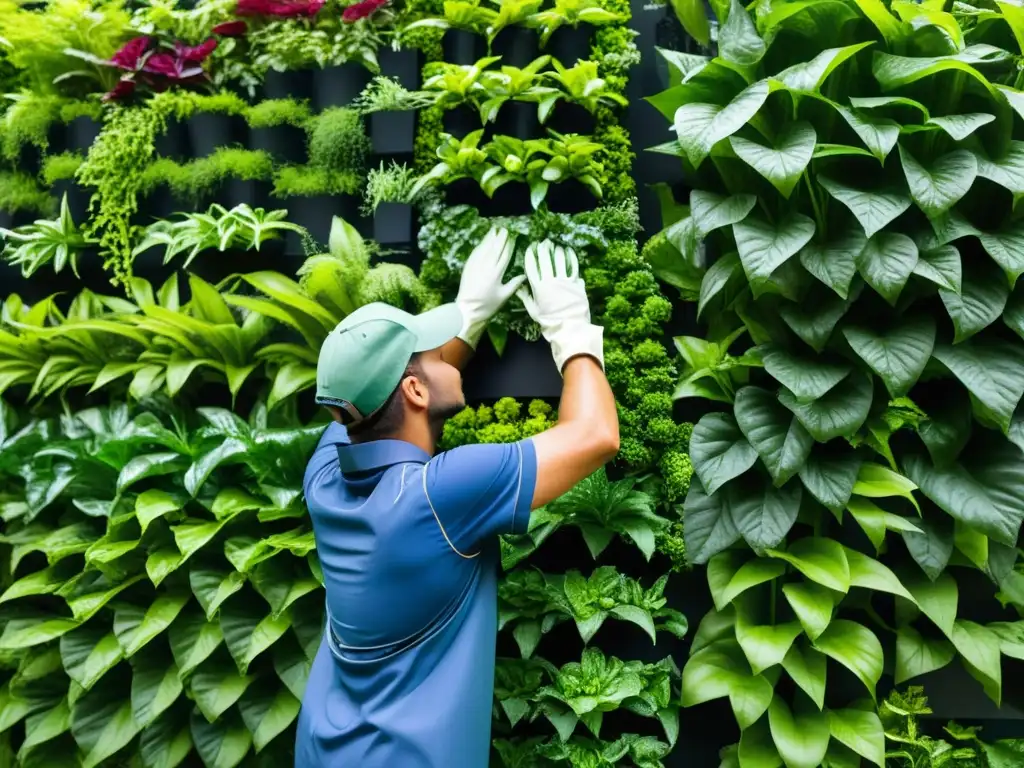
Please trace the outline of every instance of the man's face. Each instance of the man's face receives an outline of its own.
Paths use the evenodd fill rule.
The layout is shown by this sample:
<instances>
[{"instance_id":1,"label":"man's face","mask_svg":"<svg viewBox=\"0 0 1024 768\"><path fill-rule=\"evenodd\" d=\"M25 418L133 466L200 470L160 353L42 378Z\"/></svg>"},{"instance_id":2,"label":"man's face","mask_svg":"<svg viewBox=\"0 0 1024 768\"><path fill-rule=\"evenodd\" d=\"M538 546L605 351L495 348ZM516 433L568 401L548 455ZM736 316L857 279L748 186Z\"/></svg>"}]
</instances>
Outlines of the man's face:
<instances>
[{"instance_id":1,"label":"man's face","mask_svg":"<svg viewBox=\"0 0 1024 768\"><path fill-rule=\"evenodd\" d=\"M460 412L466 404L462 386L462 378L459 369L444 360L440 348L422 353L420 357L420 364L430 392L430 404L427 416L433 426L440 427L449 418Z\"/></svg>"}]
</instances>

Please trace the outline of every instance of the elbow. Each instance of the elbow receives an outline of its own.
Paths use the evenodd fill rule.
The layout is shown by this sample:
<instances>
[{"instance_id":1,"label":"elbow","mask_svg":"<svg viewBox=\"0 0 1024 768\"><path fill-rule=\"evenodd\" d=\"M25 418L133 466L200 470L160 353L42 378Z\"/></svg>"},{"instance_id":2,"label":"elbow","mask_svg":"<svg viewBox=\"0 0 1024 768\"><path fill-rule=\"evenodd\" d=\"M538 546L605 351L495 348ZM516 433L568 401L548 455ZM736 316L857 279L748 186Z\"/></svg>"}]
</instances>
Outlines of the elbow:
<instances>
[{"instance_id":1,"label":"elbow","mask_svg":"<svg viewBox=\"0 0 1024 768\"><path fill-rule=\"evenodd\" d=\"M615 458L619 452L620 448L620 436L617 421L611 427L599 436L597 448L604 463L609 462Z\"/></svg>"}]
</instances>

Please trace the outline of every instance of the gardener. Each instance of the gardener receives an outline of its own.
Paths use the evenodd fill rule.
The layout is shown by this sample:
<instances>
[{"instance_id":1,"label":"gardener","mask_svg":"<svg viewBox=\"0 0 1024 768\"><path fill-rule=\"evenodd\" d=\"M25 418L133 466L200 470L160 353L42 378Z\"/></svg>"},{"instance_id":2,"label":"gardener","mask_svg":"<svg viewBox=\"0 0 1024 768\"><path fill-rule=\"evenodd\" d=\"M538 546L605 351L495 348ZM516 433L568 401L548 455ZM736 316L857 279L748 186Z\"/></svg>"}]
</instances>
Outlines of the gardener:
<instances>
[{"instance_id":1,"label":"gardener","mask_svg":"<svg viewBox=\"0 0 1024 768\"><path fill-rule=\"evenodd\" d=\"M503 282L515 241L506 231L491 231L467 259L456 301L415 316L380 303L363 306L341 322L322 344L317 371L317 401L330 409L336 421L327 428L306 471L303 486L326 584L327 620L323 639L311 670L298 723L296 768L484 768L488 766L497 622L497 588L500 566L498 534L526 533L531 510L548 503L608 462L619 450L616 406L603 370L603 328L594 326L575 254L546 242L528 249L525 276ZM444 421L465 407L460 374L493 315L517 292L548 342L564 382L557 424L547 431L516 443L468 445L434 455Z\"/></svg>"}]
</instances>

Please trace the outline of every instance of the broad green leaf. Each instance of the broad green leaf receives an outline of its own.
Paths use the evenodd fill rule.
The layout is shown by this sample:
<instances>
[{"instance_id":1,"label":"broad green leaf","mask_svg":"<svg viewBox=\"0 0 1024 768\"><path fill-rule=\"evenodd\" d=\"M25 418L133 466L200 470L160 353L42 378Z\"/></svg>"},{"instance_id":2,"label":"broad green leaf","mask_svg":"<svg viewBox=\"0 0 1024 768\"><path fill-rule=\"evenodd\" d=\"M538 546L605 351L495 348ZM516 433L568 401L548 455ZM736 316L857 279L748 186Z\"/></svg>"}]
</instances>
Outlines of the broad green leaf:
<instances>
[{"instance_id":1,"label":"broad green leaf","mask_svg":"<svg viewBox=\"0 0 1024 768\"><path fill-rule=\"evenodd\" d=\"M783 660L782 665L786 672L820 710L824 707L824 701L827 677L827 659L822 653L802 641L798 641L791 647Z\"/></svg>"},{"instance_id":2,"label":"broad green leaf","mask_svg":"<svg viewBox=\"0 0 1024 768\"><path fill-rule=\"evenodd\" d=\"M795 640L802 632L801 624L797 621L774 625L752 625L738 620L736 627L736 637L747 659L753 673L758 674L782 662Z\"/></svg>"},{"instance_id":3,"label":"broad green leaf","mask_svg":"<svg viewBox=\"0 0 1024 768\"><path fill-rule=\"evenodd\" d=\"M177 453L167 452L161 452L142 455L135 457L122 468L119 475L116 488L117 492L121 493L137 482L150 477L178 474L188 467L188 459Z\"/></svg>"},{"instance_id":4,"label":"broad green leaf","mask_svg":"<svg viewBox=\"0 0 1024 768\"><path fill-rule=\"evenodd\" d=\"M234 768L242 762L252 745L252 737L238 714L233 712L214 723L208 723L199 712L194 712L191 721L192 738L206 768Z\"/></svg>"},{"instance_id":5,"label":"broad green leaf","mask_svg":"<svg viewBox=\"0 0 1024 768\"><path fill-rule=\"evenodd\" d=\"M254 602L243 603L239 597L221 606L220 625L228 648L237 665L239 672L245 674L249 665L255 658L272 645L285 633L291 624L291 615L285 614L276 618L265 614L265 610Z\"/></svg>"},{"instance_id":6,"label":"broad green leaf","mask_svg":"<svg viewBox=\"0 0 1024 768\"><path fill-rule=\"evenodd\" d=\"M167 577L181 566L184 561L180 552L171 545L151 552L146 560L146 573L155 586L159 586Z\"/></svg>"},{"instance_id":7,"label":"broad green leaf","mask_svg":"<svg viewBox=\"0 0 1024 768\"><path fill-rule=\"evenodd\" d=\"M789 198L813 156L817 137L812 125L804 121L788 124L776 137L771 147L735 135L730 138L730 143L735 153L758 173L770 182L785 198Z\"/></svg>"},{"instance_id":8,"label":"broad green leaf","mask_svg":"<svg viewBox=\"0 0 1024 768\"><path fill-rule=\"evenodd\" d=\"M876 592L885 592L903 597L910 601L915 602L913 597L902 584L893 571L879 561L850 548L845 548L850 571L850 581L851 587L858 587L872 590Z\"/></svg>"},{"instance_id":9,"label":"broad green leaf","mask_svg":"<svg viewBox=\"0 0 1024 768\"><path fill-rule=\"evenodd\" d=\"M133 718L131 700L115 687L101 686L94 688L77 699L72 709L71 731L78 745L85 754L82 764L85 768L94 768L127 746L141 729Z\"/></svg>"},{"instance_id":10,"label":"broad green leaf","mask_svg":"<svg viewBox=\"0 0 1024 768\"><path fill-rule=\"evenodd\" d=\"M710 41L710 27L704 4L695 0L672 0L672 6L676 14L687 33L704 46L708 45ZM674 54L677 52L658 49L664 55Z\"/></svg>"},{"instance_id":11,"label":"broad green leaf","mask_svg":"<svg viewBox=\"0 0 1024 768\"><path fill-rule=\"evenodd\" d=\"M738 761L734 767L749 766L753 768L781 768L784 764L783 760L776 749L767 719L751 725L741 732L737 753ZM735 768L724 761L719 768Z\"/></svg>"},{"instance_id":12,"label":"broad green leaf","mask_svg":"<svg viewBox=\"0 0 1024 768\"><path fill-rule=\"evenodd\" d=\"M756 205L757 199L755 195L747 194L739 194L726 197L707 191L695 189L690 192L690 204L691 216L699 236L704 237L719 228L732 225L743 220Z\"/></svg>"},{"instance_id":13,"label":"broad green leaf","mask_svg":"<svg viewBox=\"0 0 1024 768\"><path fill-rule=\"evenodd\" d=\"M123 658L123 652L114 634L97 622L91 622L60 637L60 650L63 666L69 677L87 691Z\"/></svg>"},{"instance_id":14,"label":"broad green leaf","mask_svg":"<svg viewBox=\"0 0 1024 768\"><path fill-rule=\"evenodd\" d=\"M830 709L828 713L831 735L864 758L881 767L885 765L886 752L885 735L881 721L877 713L851 708L845 709Z\"/></svg>"},{"instance_id":15,"label":"broad green leaf","mask_svg":"<svg viewBox=\"0 0 1024 768\"><path fill-rule=\"evenodd\" d=\"M212 450L197 458L195 462L189 467L183 478L186 491L194 497L196 496L213 471L225 464L242 462L249 451L249 446L244 439L233 437L228 437L220 443Z\"/></svg>"},{"instance_id":16,"label":"broad green leaf","mask_svg":"<svg viewBox=\"0 0 1024 768\"><path fill-rule=\"evenodd\" d=\"M769 723L776 748L788 768L819 768L825 756L830 738L828 717L825 713L809 707L793 712L780 695L775 695L769 708Z\"/></svg>"},{"instance_id":17,"label":"broad green leaf","mask_svg":"<svg viewBox=\"0 0 1024 768\"><path fill-rule=\"evenodd\" d=\"M794 582L783 585L783 592L789 604L795 613L808 637L813 640L820 636L831 622L834 609L839 595L828 588L813 582Z\"/></svg>"},{"instance_id":18,"label":"broad green leaf","mask_svg":"<svg viewBox=\"0 0 1024 768\"><path fill-rule=\"evenodd\" d=\"M786 324L809 346L816 351L821 352L830 339L836 325L859 295L859 289L855 287L850 296L845 300L831 294L820 294L802 303L788 302L779 307L779 312Z\"/></svg>"},{"instance_id":19,"label":"broad green leaf","mask_svg":"<svg viewBox=\"0 0 1024 768\"><path fill-rule=\"evenodd\" d=\"M985 232L978 235L982 245L986 251L1005 273L1009 287L1013 287L1019 277L1024 271L1024 225L1017 222L998 232Z\"/></svg>"},{"instance_id":20,"label":"broad green leaf","mask_svg":"<svg viewBox=\"0 0 1024 768\"><path fill-rule=\"evenodd\" d=\"M784 83L787 89L800 93L812 94L817 92L831 73L841 64L861 50L874 43L870 41L843 47L825 49L810 61L790 66L773 77Z\"/></svg>"},{"instance_id":21,"label":"broad green leaf","mask_svg":"<svg viewBox=\"0 0 1024 768\"><path fill-rule=\"evenodd\" d=\"M223 641L223 635L218 622L208 620L202 611L196 606L190 605L178 617L169 629L168 637L175 661L183 676L188 675L214 652Z\"/></svg>"},{"instance_id":22,"label":"broad green leaf","mask_svg":"<svg viewBox=\"0 0 1024 768\"><path fill-rule=\"evenodd\" d=\"M714 413L703 416L693 429L689 447L690 457L696 474L708 494L713 494L724 484L746 472L757 461L757 453L741 432L731 414L723 413Z\"/></svg>"},{"instance_id":23,"label":"broad green leaf","mask_svg":"<svg viewBox=\"0 0 1024 768\"><path fill-rule=\"evenodd\" d=\"M76 619L84 622L95 614L112 599L132 585L145 578L144 574L137 574L115 583L101 572L97 571L85 571L81 580L75 583L72 594L65 595L68 605Z\"/></svg>"},{"instance_id":24,"label":"broad green leaf","mask_svg":"<svg viewBox=\"0 0 1024 768\"><path fill-rule=\"evenodd\" d=\"M849 145L826 143L818 143L815 148L814 152L813 159L822 159L832 157L856 156L875 157L872 153L866 149Z\"/></svg>"},{"instance_id":25,"label":"broad green leaf","mask_svg":"<svg viewBox=\"0 0 1024 768\"><path fill-rule=\"evenodd\" d=\"M210 722L214 722L235 705L254 680L253 676L240 673L224 655L217 654L199 666L192 675L190 679L191 694L204 717Z\"/></svg>"},{"instance_id":26,"label":"broad green leaf","mask_svg":"<svg viewBox=\"0 0 1024 768\"><path fill-rule=\"evenodd\" d=\"M19 749L20 766L24 766L23 757L32 747L42 744L58 737L70 729L71 715L68 699L64 697L52 708L29 715L25 720L25 738Z\"/></svg>"},{"instance_id":27,"label":"broad green leaf","mask_svg":"<svg viewBox=\"0 0 1024 768\"><path fill-rule=\"evenodd\" d=\"M856 497L849 500L847 508L868 537L878 553L882 552L886 531L923 533L919 524L884 510L866 499Z\"/></svg>"},{"instance_id":28,"label":"broad green leaf","mask_svg":"<svg viewBox=\"0 0 1024 768\"><path fill-rule=\"evenodd\" d=\"M252 574L253 585L271 607L271 616L275 618L279 616L298 599L307 594L320 590L321 585L310 573L306 564L286 556L273 558L259 564Z\"/></svg>"},{"instance_id":29,"label":"broad green leaf","mask_svg":"<svg viewBox=\"0 0 1024 768\"><path fill-rule=\"evenodd\" d=\"M126 658L130 658L144 646L167 629L190 599L189 594L172 592L158 596L146 609L130 604L124 604L117 609L114 618L114 632Z\"/></svg>"},{"instance_id":30,"label":"broad green leaf","mask_svg":"<svg viewBox=\"0 0 1024 768\"><path fill-rule=\"evenodd\" d=\"M962 268L959 250L954 245L944 245L929 249L919 248L918 260L913 269L913 273L948 291L960 292L962 283Z\"/></svg>"},{"instance_id":31,"label":"broad green leaf","mask_svg":"<svg viewBox=\"0 0 1024 768\"><path fill-rule=\"evenodd\" d=\"M957 396L949 398L945 403L930 410L929 419L921 423L917 430L920 437L927 449L934 465L938 467L947 466L956 461L962 451L967 444L972 434L972 418L969 397L966 392L962 391Z\"/></svg>"},{"instance_id":32,"label":"broad green leaf","mask_svg":"<svg viewBox=\"0 0 1024 768\"><path fill-rule=\"evenodd\" d=\"M880 334L863 327L849 326L843 329L843 334L853 350L883 381L892 398L904 397L920 377L932 353L936 331L935 321L925 314L903 320Z\"/></svg>"},{"instance_id":33,"label":"broad green leaf","mask_svg":"<svg viewBox=\"0 0 1024 768\"><path fill-rule=\"evenodd\" d=\"M764 368L775 379L793 393L799 402L806 403L819 399L846 377L852 371L848 364L841 362L828 362L812 356L798 356L777 345L766 345L761 352Z\"/></svg>"},{"instance_id":34,"label":"broad green leaf","mask_svg":"<svg viewBox=\"0 0 1024 768\"><path fill-rule=\"evenodd\" d=\"M751 487L744 488L735 492L742 497L739 502L732 504L730 512L737 528L747 543L756 553L761 554L765 549L777 546L781 543L796 521L800 507L802 491L799 483L791 483L781 488L765 485L758 491L755 484Z\"/></svg>"},{"instance_id":35,"label":"broad green leaf","mask_svg":"<svg viewBox=\"0 0 1024 768\"><path fill-rule=\"evenodd\" d=\"M955 150L939 157L926 168L906 149L901 145L899 151L902 164L912 198L919 208L928 216L935 217L947 211L968 193L977 175L977 162L974 155L966 150Z\"/></svg>"},{"instance_id":36,"label":"broad green leaf","mask_svg":"<svg viewBox=\"0 0 1024 768\"><path fill-rule=\"evenodd\" d=\"M192 737L186 720L175 713L167 713L141 732L139 747L139 753L145 768L175 768L182 763L192 750Z\"/></svg>"},{"instance_id":37,"label":"broad green leaf","mask_svg":"<svg viewBox=\"0 0 1024 768\"><path fill-rule=\"evenodd\" d=\"M705 493L700 483L691 483L684 505L684 539L687 555L694 563L701 564L705 563L714 555L726 549L740 539L741 535L733 519L733 507L745 502L745 495L741 489L734 490L728 485L711 495Z\"/></svg>"},{"instance_id":38,"label":"broad green leaf","mask_svg":"<svg viewBox=\"0 0 1024 768\"><path fill-rule=\"evenodd\" d=\"M900 295L918 261L918 249L914 241L905 235L886 232L871 237L857 258L857 266L860 273L871 287L891 305L895 306Z\"/></svg>"},{"instance_id":39,"label":"broad green leaf","mask_svg":"<svg viewBox=\"0 0 1024 768\"><path fill-rule=\"evenodd\" d=\"M858 475L861 460L853 451L828 457L820 452L812 452L798 474L800 479L806 489L823 505L835 513L841 512L849 500Z\"/></svg>"},{"instance_id":40,"label":"broad green leaf","mask_svg":"<svg viewBox=\"0 0 1024 768\"><path fill-rule=\"evenodd\" d=\"M776 486L780 487L796 474L809 456L813 441L799 421L766 390L756 387L745 387L736 393L734 409L737 424L770 473Z\"/></svg>"},{"instance_id":41,"label":"broad green leaf","mask_svg":"<svg viewBox=\"0 0 1024 768\"><path fill-rule=\"evenodd\" d=\"M687 661L682 671L681 700L683 706L689 707L719 698L728 697L739 726L743 728L753 725L767 710L773 696L773 684L762 675L752 675L745 657L735 640L725 640L716 642L693 653Z\"/></svg>"},{"instance_id":42,"label":"broad green leaf","mask_svg":"<svg viewBox=\"0 0 1024 768\"><path fill-rule=\"evenodd\" d=\"M698 168L714 146L720 141L727 138L744 126L761 109L773 87L766 81L760 81L743 90L726 107L705 103L688 102L675 111L674 124L679 142L693 166Z\"/></svg>"},{"instance_id":43,"label":"broad green leaf","mask_svg":"<svg viewBox=\"0 0 1024 768\"><path fill-rule=\"evenodd\" d=\"M287 688L265 679L264 684L250 687L239 701L238 708L247 727L252 734L255 751L259 752L275 738L291 725L299 713L300 701L290 693Z\"/></svg>"},{"instance_id":44,"label":"broad green leaf","mask_svg":"<svg viewBox=\"0 0 1024 768\"><path fill-rule=\"evenodd\" d=\"M980 569L984 571L988 567L989 549L989 540L985 535L956 520L954 528L954 541L955 547Z\"/></svg>"},{"instance_id":45,"label":"broad green leaf","mask_svg":"<svg viewBox=\"0 0 1024 768\"><path fill-rule=\"evenodd\" d=\"M992 415L997 421L1004 434L1008 432L1011 420L1024 391L1024 353L1018 345L1002 342L972 340L955 346L937 345L933 352L933 357L943 364Z\"/></svg>"},{"instance_id":46,"label":"broad green leaf","mask_svg":"<svg viewBox=\"0 0 1024 768\"><path fill-rule=\"evenodd\" d=\"M913 202L907 195L895 192L871 192L854 188L820 174L817 181L831 196L848 208L861 225L867 238L871 238L908 209Z\"/></svg>"},{"instance_id":47,"label":"broad green leaf","mask_svg":"<svg viewBox=\"0 0 1024 768\"><path fill-rule=\"evenodd\" d=\"M837 437L852 437L866 420L870 409L873 395L871 378L860 372L854 372L819 399L809 403L802 403L787 389L780 390L778 401L791 411L815 441L824 443Z\"/></svg>"},{"instance_id":48,"label":"broad green leaf","mask_svg":"<svg viewBox=\"0 0 1024 768\"><path fill-rule=\"evenodd\" d=\"M204 610L208 619L213 619L216 615L224 601L243 587L247 579L246 574L237 571L224 569L200 568L192 568L189 576L191 588Z\"/></svg>"},{"instance_id":49,"label":"broad green leaf","mask_svg":"<svg viewBox=\"0 0 1024 768\"><path fill-rule=\"evenodd\" d=\"M965 666L970 674L981 683L985 692L998 707L1001 703L1002 684L1000 640L996 634L984 626L964 619L957 619L954 625L951 639Z\"/></svg>"},{"instance_id":50,"label":"broad green leaf","mask_svg":"<svg viewBox=\"0 0 1024 768\"><path fill-rule=\"evenodd\" d=\"M948 573L944 573L933 580L916 577L907 581L905 586L913 595L920 610L948 637L952 635L957 614L958 596L957 582Z\"/></svg>"},{"instance_id":51,"label":"broad green leaf","mask_svg":"<svg viewBox=\"0 0 1024 768\"><path fill-rule=\"evenodd\" d=\"M776 224L770 223L759 217L751 216L733 225L733 231L740 260L746 275L751 282L762 282L768 280L774 272L805 246L814 235L815 225L813 220L799 213L791 213Z\"/></svg>"},{"instance_id":52,"label":"broad green leaf","mask_svg":"<svg viewBox=\"0 0 1024 768\"><path fill-rule=\"evenodd\" d=\"M844 666L856 675L867 688L871 696L875 699L877 685L883 670L884 655L881 644L875 634L869 629L858 623L843 619L836 619L830 625L814 642L816 648Z\"/></svg>"},{"instance_id":53,"label":"broad green leaf","mask_svg":"<svg viewBox=\"0 0 1024 768\"><path fill-rule=\"evenodd\" d=\"M151 647L146 653L137 655L131 658L132 673L131 702L133 717L140 728L145 728L151 724L173 704L184 691L177 667L167 651L163 650L157 652Z\"/></svg>"},{"instance_id":54,"label":"broad green leaf","mask_svg":"<svg viewBox=\"0 0 1024 768\"><path fill-rule=\"evenodd\" d=\"M716 260L708 269L701 282L700 293L698 301L698 319L712 300L732 285L743 283L743 271L738 255L733 252Z\"/></svg>"},{"instance_id":55,"label":"broad green leaf","mask_svg":"<svg viewBox=\"0 0 1024 768\"><path fill-rule=\"evenodd\" d=\"M812 581L842 593L846 593L850 586L850 571L844 547L834 540L820 537L805 537L790 544L786 551L776 550L769 550L767 555L784 560L792 565Z\"/></svg>"},{"instance_id":56,"label":"broad green leaf","mask_svg":"<svg viewBox=\"0 0 1024 768\"><path fill-rule=\"evenodd\" d=\"M917 502L911 493L919 487L908 478L881 465L867 462L861 465L857 480L852 491L855 495L870 498L885 498L895 496L900 496L906 499L920 512Z\"/></svg>"},{"instance_id":57,"label":"broad green leaf","mask_svg":"<svg viewBox=\"0 0 1024 768\"><path fill-rule=\"evenodd\" d=\"M849 126L858 136L873 156L880 162L884 162L889 154L896 145L900 134L900 126L894 120L869 114L865 114L836 103L832 102L833 106Z\"/></svg>"},{"instance_id":58,"label":"broad green leaf","mask_svg":"<svg viewBox=\"0 0 1024 768\"><path fill-rule=\"evenodd\" d=\"M921 455L908 456L903 466L908 477L916 483L925 495L954 518L999 542L1008 546L1015 546L1024 516L1024 465L1020 449L1011 443L1002 441L968 453L959 463L940 468L931 464Z\"/></svg>"},{"instance_id":59,"label":"broad green leaf","mask_svg":"<svg viewBox=\"0 0 1024 768\"><path fill-rule=\"evenodd\" d=\"M818 280L830 288L842 299L848 298L851 283L856 273L856 258L868 242L863 233L855 229L850 229L824 245L813 241L807 244L799 253L800 262L805 269Z\"/></svg>"},{"instance_id":60,"label":"broad green leaf","mask_svg":"<svg viewBox=\"0 0 1024 768\"><path fill-rule=\"evenodd\" d=\"M910 625L902 625L897 629L895 681L898 686L918 676L924 675L947 666L953 659L956 652L952 643L944 638L926 638Z\"/></svg>"},{"instance_id":61,"label":"broad green leaf","mask_svg":"<svg viewBox=\"0 0 1024 768\"><path fill-rule=\"evenodd\" d=\"M938 126L956 141L962 141L981 127L996 120L996 116L986 113L969 113L929 118L927 124ZM980 162L978 175L982 175L980 171Z\"/></svg>"},{"instance_id":62,"label":"broad green leaf","mask_svg":"<svg viewBox=\"0 0 1024 768\"><path fill-rule=\"evenodd\" d=\"M953 324L955 330L954 344L959 344L997 321L1002 313L1010 294L1010 289L994 264L986 262L972 264L963 276L960 293L940 288L939 293Z\"/></svg>"},{"instance_id":63,"label":"broad green leaf","mask_svg":"<svg viewBox=\"0 0 1024 768\"><path fill-rule=\"evenodd\" d=\"M737 597L747 590L783 575L785 571L785 563L765 558L756 558L743 564L739 569L735 571L719 593L715 597L716 606L718 610L722 610Z\"/></svg>"},{"instance_id":64,"label":"broad green leaf","mask_svg":"<svg viewBox=\"0 0 1024 768\"><path fill-rule=\"evenodd\" d=\"M75 563L72 559L66 558L48 568L28 574L12 584L0 596L0 603L27 597L52 594L60 589L73 577L81 571L81 563Z\"/></svg>"},{"instance_id":65,"label":"broad green leaf","mask_svg":"<svg viewBox=\"0 0 1024 768\"><path fill-rule=\"evenodd\" d=\"M978 167L978 176L985 178L1005 188L1015 195L1024 194L1024 142L1018 141L1011 141L1008 149L1005 154L997 158L992 158L988 155L980 151L975 151Z\"/></svg>"},{"instance_id":66,"label":"broad green leaf","mask_svg":"<svg viewBox=\"0 0 1024 768\"><path fill-rule=\"evenodd\" d=\"M945 71L956 71L963 72L978 80L984 87L991 88L986 77L971 65L980 64L993 64L1007 61L1011 55L1006 51L986 44L976 44L949 56L923 57L913 57L901 56L875 51L873 55L872 70L875 77L884 90L892 90Z\"/></svg>"},{"instance_id":67,"label":"broad green leaf","mask_svg":"<svg viewBox=\"0 0 1024 768\"><path fill-rule=\"evenodd\" d=\"M953 533L952 526L939 525L937 521L926 519L915 522L920 529L921 533L907 532L903 533L903 538L911 555L928 577L932 579L936 578L943 572L950 560L953 550Z\"/></svg>"},{"instance_id":68,"label":"broad green leaf","mask_svg":"<svg viewBox=\"0 0 1024 768\"><path fill-rule=\"evenodd\" d=\"M0 650L19 650L47 643L62 636L79 626L79 622L72 619L54 617L43 619L34 618L28 619L13 619L6 622L3 632L0 636Z\"/></svg>"},{"instance_id":69,"label":"broad green leaf","mask_svg":"<svg viewBox=\"0 0 1024 768\"><path fill-rule=\"evenodd\" d=\"M719 55L726 61L745 67L752 67L761 61L768 47L758 33L753 21L740 0L731 0L729 14L719 33L718 44Z\"/></svg>"},{"instance_id":70,"label":"broad green leaf","mask_svg":"<svg viewBox=\"0 0 1024 768\"><path fill-rule=\"evenodd\" d=\"M275 644L273 651L273 661L274 669L278 677L297 699L302 700L306 684L309 677L312 663L305 655L295 640L288 638Z\"/></svg>"}]
</instances>

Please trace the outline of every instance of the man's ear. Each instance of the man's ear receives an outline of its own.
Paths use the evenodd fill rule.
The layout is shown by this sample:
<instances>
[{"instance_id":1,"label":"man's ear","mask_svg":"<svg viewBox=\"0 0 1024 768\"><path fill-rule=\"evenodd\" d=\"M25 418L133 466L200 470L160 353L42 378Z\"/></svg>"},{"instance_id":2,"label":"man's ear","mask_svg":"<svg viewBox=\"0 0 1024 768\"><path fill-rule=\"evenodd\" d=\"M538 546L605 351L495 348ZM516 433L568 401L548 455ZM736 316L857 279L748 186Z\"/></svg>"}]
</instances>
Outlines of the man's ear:
<instances>
[{"instance_id":1,"label":"man's ear","mask_svg":"<svg viewBox=\"0 0 1024 768\"><path fill-rule=\"evenodd\" d=\"M403 395L411 407L424 410L428 407L429 401L429 392L425 380L413 374L405 377L402 381L400 387Z\"/></svg>"}]
</instances>

